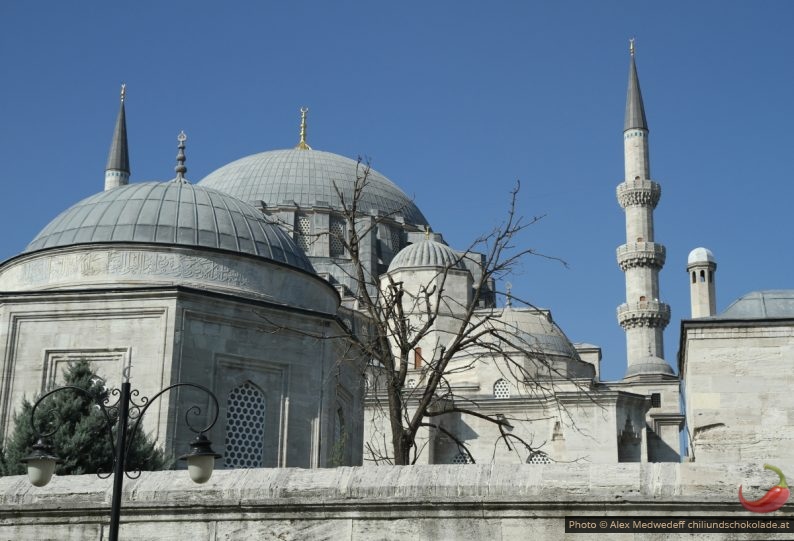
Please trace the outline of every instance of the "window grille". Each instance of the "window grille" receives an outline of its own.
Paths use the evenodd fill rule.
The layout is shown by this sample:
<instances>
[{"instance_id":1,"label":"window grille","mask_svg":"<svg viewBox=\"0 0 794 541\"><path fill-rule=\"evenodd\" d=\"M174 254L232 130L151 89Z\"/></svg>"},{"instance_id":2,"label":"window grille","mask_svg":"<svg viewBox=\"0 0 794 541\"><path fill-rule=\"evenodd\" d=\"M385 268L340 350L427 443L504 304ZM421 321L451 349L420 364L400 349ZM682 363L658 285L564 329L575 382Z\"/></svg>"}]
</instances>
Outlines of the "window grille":
<instances>
[{"instance_id":1,"label":"window grille","mask_svg":"<svg viewBox=\"0 0 794 541\"><path fill-rule=\"evenodd\" d=\"M401 250L402 244L402 233L400 229L396 227L390 227L390 239L391 243L392 251L395 254Z\"/></svg>"},{"instance_id":2,"label":"window grille","mask_svg":"<svg viewBox=\"0 0 794 541\"><path fill-rule=\"evenodd\" d=\"M302 214L298 214L296 217L295 232L294 230L296 244L307 253L311 243L311 224L309 216Z\"/></svg>"},{"instance_id":3,"label":"window grille","mask_svg":"<svg viewBox=\"0 0 794 541\"><path fill-rule=\"evenodd\" d=\"M417 383L415 379L408 379L407 382L407 388L412 389L416 387Z\"/></svg>"},{"instance_id":4,"label":"window grille","mask_svg":"<svg viewBox=\"0 0 794 541\"><path fill-rule=\"evenodd\" d=\"M510 390L509 385L507 381L503 379L500 379L495 382L493 389L493 394L494 398L501 399L505 399L510 398Z\"/></svg>"},{"instance_id":5,"label":"window grille","mask_svg":"<svg viewBox=\"0 0 794 541\"><path fill-rule=\"evenodd\" d=\"M460 452L454 456L452 460L452 464L468 464L472 463L470 458L467 454L463 452Z\"/></svg>"},{"instance_id":6,"label":"window grille","mask_svg":"<svg viewBox=\"0 0 794 541\"><path fill-rule=\"evenodd\" d=\"M329 241L330 257L341 257L345 255L344 245L345 233L345 222L341 218L335 217L331 217L329 227Z\"/></svg>"},{"instance_id":7,"label":"window grille","mask_svg":"<svg viewBox=\"0 0 794 541\"><path fill-rule=\"evenodd\" d=\"M264 441L265 396L248 381L229 392L227 403L227 414L225 448L225 465L229 468L251 468L263 466L262 459Z\"/></svg>"},{"instance_id":8,"label":"window grille","mask_svg":"<svg viewBox=\"0 0 794 541\"><path fill-rule=\"evenodd\" d=\"M659 393L652 393L651 396L651 407L653 408L657 408L661 407L661 394Z\"/></svg>"},{"instance_id":9,"label":"window grille","mask_svg":"<svg viewBox=\"0 0 794 541\"><path fill-rule=\"evenodd\" d=\"M551 464L552 460L544 453L540 451L533 452L527 457L526 462L528 464Z\"/></svg>"}]
</instances>

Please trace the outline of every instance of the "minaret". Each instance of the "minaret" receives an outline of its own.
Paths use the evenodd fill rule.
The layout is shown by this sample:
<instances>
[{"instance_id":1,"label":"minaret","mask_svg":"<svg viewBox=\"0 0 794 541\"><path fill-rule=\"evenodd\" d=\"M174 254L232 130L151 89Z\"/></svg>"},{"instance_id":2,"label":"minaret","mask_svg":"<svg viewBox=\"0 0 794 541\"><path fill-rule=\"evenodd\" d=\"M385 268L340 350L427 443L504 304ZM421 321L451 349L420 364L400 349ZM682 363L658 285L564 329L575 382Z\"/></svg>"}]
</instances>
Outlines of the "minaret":
<instances>
[{"instance_id":1,"label":"minaret","mask_svg":"<svg viewBox=\"0 0 794 541\"><path fill-rule=\"evenodd\" d=\"M635 61L634 40L631 39L629 75L624 127L625 180L617 188L617 198L626 215L626 243L617 249L617 258L620 268L625 272L626 290L626 302L618 307L617 314L619 323L626 332L628 369L625 377L661 374L672 375L672 368L664 361L663 332L670 319L670 309L668 305L659 301L659 272L664 265L666 253L664 246L654 241L653 211L660 199L662 188L650 178L648 129Z\"/></svg>"},{"instance_id":2,"label":"minaret","mask_svg":"<svg viewBox=\"0 0 794 541\"><path fill-rule=\"evenodd\" d=\"M128 184L130 173L126 126L125 106L126 90L126 84L121 84L120 107L114 131L105 172L105 190L107 190Z\"/></svg>"},{"instance_id":3,"label":"minaret","mask_svg":"<svg viewBox=\"0 0 794 541\"><path fill-rule=\"evenodd\" d=\"M687 268L690 284L691 308L691 318L711 317L716 314L715 276L717 264L712 252L705 248L700 247L691 251L688 257Z\"/></svg>"}]
</instances>

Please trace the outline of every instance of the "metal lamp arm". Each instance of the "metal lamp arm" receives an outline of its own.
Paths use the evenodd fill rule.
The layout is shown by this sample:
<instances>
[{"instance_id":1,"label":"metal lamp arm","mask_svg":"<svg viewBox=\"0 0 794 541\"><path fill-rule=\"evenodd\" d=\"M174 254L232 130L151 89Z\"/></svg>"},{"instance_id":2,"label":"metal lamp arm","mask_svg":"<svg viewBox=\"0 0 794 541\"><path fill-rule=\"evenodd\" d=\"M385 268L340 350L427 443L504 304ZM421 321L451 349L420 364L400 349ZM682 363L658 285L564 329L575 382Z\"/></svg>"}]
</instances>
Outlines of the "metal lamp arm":
<instances>
[{"instance_id":1,"label":"metal lamp arm","mask_svg":"<svg viewBox=\"0 0 794 541\"><path fill-rule=\"evenodd\" d=\"M161 390L150 399L144 397L141 405L136 404L130 400L133 406L140 411L135 415L135 421L130 431L125 451L125 457L128 457L135 437L140 432L139 426L144 415L150 406L162 395L179 387L192 387L203 391L214 401L215 413L208 425L200 429L196 429L189 421L189 416L192 412L198 416L201 412L201 408L196 405L192 405L185 413L185 423L192 432L198 434L202 434L210 430L216 423L219 416L219 404L216 396L207 388L199 384L187 383L176 383Z\"/></svg>"},{"instance_id":2,"label":"metal lamp arm","mask_svg":"<svg viewBox=\"0 0 794 541\"><path fill-rule=\"evenodd\" d=\"M37 429L35 421L36 418L35 413L38 407L42 404L45 399L54 394L66 390L75 390L89 397L100 409L105 417L105 426L111 447L115 456L115 444L113 438L112 430L113 422L109 412L109 408L104 405L105 399L101 399L87 390L76 386L68 385L57 388L46 393L37 400L33 406L31 412L31 426L37 438L48 438L54 435L58 430L57 426L49 432L42 432ZM118 390L114 389L110 394L117 394Z\"/></svg>"}]
</instances>

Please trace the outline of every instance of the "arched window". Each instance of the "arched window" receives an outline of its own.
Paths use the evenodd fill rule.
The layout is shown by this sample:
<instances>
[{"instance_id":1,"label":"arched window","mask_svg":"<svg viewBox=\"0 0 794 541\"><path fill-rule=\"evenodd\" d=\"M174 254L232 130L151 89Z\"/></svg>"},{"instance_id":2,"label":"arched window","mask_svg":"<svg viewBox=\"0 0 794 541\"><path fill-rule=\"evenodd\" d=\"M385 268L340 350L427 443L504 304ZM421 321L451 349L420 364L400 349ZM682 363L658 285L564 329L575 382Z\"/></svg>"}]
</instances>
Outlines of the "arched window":
<instances>
[{"instance_id":1,"label":"arched window","mask_svg":"<svg viewBox=\"0 0 794 541\"><path fill-rule=\"evenodd\" d=\"M644 296L640 296L639 299L640 302L645 302L646 300L646 296L642 295Z\"/></svg>"},{"instance_id":2,"label":"arched window","mask_svg":"<svg viewBox=\"0 0 794 541\"><path fill-rule=\"evenodd\" d=\"M345 254L344 244L345 234L345 223L342 218L335 216L331 216L329 226L329 249L330 257L343 257Z\"/></svg>"},{"instance_id":3,"label":"arched window","mask_svg":"<svg viewBox=\"0 0 794 541\"><path fill-rule=\"evenodd\" d=\"M696 272L694 271L693 270L691 280L693 284L696 283Z\"/></svg>"},{"instance_id":4,"label":"arched window","mask_svg":"<svg viewBox=\"0 0 794 541\"><path fill-rule=\"evenodd\" d=\"M454 456L452 460L452 464L471 464L472 462L468 454L461 451Z\"/></svg>"},{"instance_id":5,"label":"arched window","mask_svg":"<svg viewBox=\"0 0 794 541\"><path fill-rule=\"evenodd\" d=\"M527 457L526 462L528 464L551 464L552 461L547 454L541 451L534 451Z\"/></svg>"},{"instance_id":6,"label":"arched window","mask_svg":"<svg viewBox=\"0 0 794 541\"><path fill-rule=\"evenodd\" d=\"M510 390L509 385L507 381L503 379L499 379L494 383L493 390L493 397L499 399L503 399L510 398Z\"/></svg>"},{"instance_id":7,"label":"arched window","mask_svg":"<svg viewBox=\"0 0 794 541\"><path fill-rule=\"evenodd\" d=\"M705 282L705 272L706 271L702 270L700 272L700 282Z\"/></svg>"},{"instance_id":8,"label":"arched window","mask_svg":"<svg viewBox=\"0 0 794 541\"><path fill-rule=\"evenodd\" d=\"M407 388L411 389L415 388L417 384L416 380L412 378L413 379L408 379L406 384Z\"/></svg>"},{"instance_id":9,"label":"arched window","mask_svg":"<svg viewBox=\"0 0 794 541\"><path fill-rule=\"evenodd\" d=\"M261 467L264 443L265 405L265 397L261 391L249 382L245 383L231 390L227 399L227 413L225 447L225 464L227 468L248 468Z\"/></svg>"}]
</instances>

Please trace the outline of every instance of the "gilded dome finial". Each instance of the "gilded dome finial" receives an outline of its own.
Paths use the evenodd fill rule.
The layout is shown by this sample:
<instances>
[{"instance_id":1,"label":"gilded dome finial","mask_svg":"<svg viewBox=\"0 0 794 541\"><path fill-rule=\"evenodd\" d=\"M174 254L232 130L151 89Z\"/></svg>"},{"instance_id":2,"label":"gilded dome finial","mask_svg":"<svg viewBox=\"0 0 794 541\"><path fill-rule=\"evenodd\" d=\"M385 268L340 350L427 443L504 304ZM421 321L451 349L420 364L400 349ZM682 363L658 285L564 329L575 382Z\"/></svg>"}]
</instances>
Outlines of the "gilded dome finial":
<instances>
[{"instance_id":1,"label":"gilded dome finial","mask_svg":"<svg viewBox=\"0 0 794 541\"><path fill-rule=\"evenodd\" d=\"M186 133L182 130L177 137L178 143L177 165L175 168L177 175L174 182L180 182L185 183L188 181L184 178L184 174L188 171L185 165L186 157L184 150L185 150L185 142L187 139Z\"/></svg>"},{"instance_id":2,"label":"gilded dome finial","mask_svg":"<svg viewBox=\"0 0 794 541\"><path fill-rule=\"evenodd\" d=\"M425 228L425 240L429 240L430 236L430 229L429 225L426 225Z\"/></svg>"},{"instance_id":3,"label":"gilded dome finial","mask_svg":"<svg viewBox=\"0 0 794 541\"><path fill-rule=\"evenodd\" d=\"M630 43L630 55L633 57L635 54L635 38L633 37L629 39Z\"/></svg>"},{"instance_id":4,"label":"gilded dome finial","mask_svg":"<svg viewBox=\"0 0 794 541\"><path fill-rule=\"evenodd\" d=\"M121 103L124 103L126 96L126 83L122 83L121 85L120 98Z\"/></svg>"},{"instance_id":5,"label":"gilded dome finial","mask_svg":"<svg viewBox=\"0 0 794 541\"><path fill-rule=\"evenodd\" d=\"M298 145L294 148L305 150L311 150L311 147L307 144L306 139L306 116L309 110L308 107L301 107L300 111L301 113L300 138Z\"/></svg>"}]
</instances>

